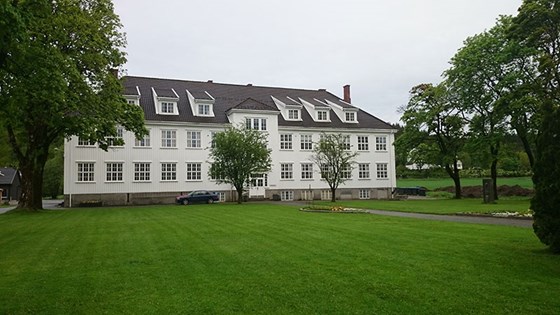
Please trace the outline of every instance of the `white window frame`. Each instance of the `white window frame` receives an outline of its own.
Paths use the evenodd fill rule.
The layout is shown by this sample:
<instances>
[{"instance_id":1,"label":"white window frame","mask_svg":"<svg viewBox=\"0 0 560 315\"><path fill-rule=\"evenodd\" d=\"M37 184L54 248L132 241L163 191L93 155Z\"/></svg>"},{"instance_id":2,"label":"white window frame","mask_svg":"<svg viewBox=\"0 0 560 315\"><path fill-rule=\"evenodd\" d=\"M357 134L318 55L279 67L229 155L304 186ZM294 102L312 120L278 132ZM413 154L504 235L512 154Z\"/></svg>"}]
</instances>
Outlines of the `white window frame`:
<instances>
[{"instance_id":1,"label":"white window frame","mask_svg":"<svg viewBox=\"0 0 560 315\"><path fill-rule=\"evenodd\" d=\"M124 163L122 162L105 162L106 166L106 171L105 182L123 182L123 175Z\"/></svg>"},{"instance_id":2,"label":"white window frame","mask_svg":"<svg viewBox=\"0 0 560 315\"><path fill-rule=\"evenodd\" d=\"M356 113L354 112L345 112L345 121L348 122L356 122Z\"/></svg>"},{"instance_id":3,"label":"white window frame","mask_svg":"<svg viewBox=\"0 0 560 315\"><path fill-rule=\"evenodd\" d=\"M77 146L82 147L95 147L95 141L88 140L84 139L78 137L77 144Z\"/></svg>"},{"instance_id":4,"label":"white window frame","mask_svg":"<svg viewBox=\"0 0 560 315\"><path fill-rule=\"evenodd\" d=\"M329 121L329 115L327 110L317 110L317 121ZM324 117L322 117L323 115L324 113Z\"/></svg>"},{"instance_id":5,"label":"white window frame","mask_svg":"<svg viewBox=\"0 0 560 315\"><path fill-rule=\"evenodd\" d=\"M358 150L359 151L369 151L369 136L357 136Z\"/></svg>"},{"instance_id":6,"label":"white window frame","mask_svg":"<svg viewBox=\"0 0 560 315\"><path fill-rule=\"evenodd\" d=\"M332 195L332 194L331 190L321 190L321 200L329 200L330 202Z\"/></svg>"},{"instance_id":7,"label":"white window frame","mask_svg":"<svg viewBox=\"0 0 560 315\"><path fill-rule=\"evenodd\" d=\"M370 164L368 163L359 163L358 166L358 179L370 179Z\"/></svg>"},{"instance_id":8,"label":"white window frame","mask_svg":"<svg viewBox=\"0 0 560 315\"><path fill-rule=\"evenodd\" d=\"M313 148L313 136L310 134L301 134L300 137L300 149L303 151L311 151Z\"/></svg>"},{"instance_id":9,"label":"white window frame","mask_svg":"<svg viewBox=\"0 0 560 315\"><path fill-rule=\"evenodd\" d=\"M379 179L388 179L388 163L376 163L376 178Z\"/></svg>"},{"instance_id":10,"label":"white window frame","mask_svg":"<svg viewBox=\"0 0 560 315\"><path fill-rule=\"evenodd\" d=\"M202 146L202 139L201 135L202 135L201 131L197 131L187 130L187 136L186 134L187 140L186 147L189 148L201 148Z\"/></svg>"},{"instance_id":11,"label":"white window frame","mask_svg":"<svg viewBox=\"0 0 560 315\"><path fill-rule=\"evenodd\" d=\"M313 178L313 163L301 163L301 179L304 180L312 180Z\"/></svg>"},{"instance_id":12,"label":"white window frame","mask_svg":"<svg viewBox=\"0 0 560 315\"><path fill-rule=\"evenodd\" d=\"M161 132L161 148L177 148L177 130L167 129L162 129Z\"/></svg>"},{"instance_id":13,"label":"white window frame","mask_svg":"<svg viewBox=\"0 0 560 315\"><path fill-rule=\"evenodd\" d=\"M387 137L385 136L376 136L376 151L387 151Z\"/></svg>"},{"instance_id":14,"label":"white window frame","mask_svg":"<svg viewBox=\"0 0 560 315\"><path fill-rule=\"evenodd\" d=\"M340 174L340 178L345 179L351 179L352 177L352 169L350 165L346 165L346 166L343 170L341 167Z\"/></svg>"},{"instance_id":15,"label":"white window frame","mask_svg":"<svg viewBox=\"0 0 560 315\"><path fill-rule=\"evenodd\" d=\"M359 199L370 199L370 190L368 189L360 189L359 192Z\"/></svg>"},{"instance_id":16,"label":"white window frame","mask_svg":"<svg viewBox=\"0 0 560 315\"><path fill-rule=\"evenodd\" d=\"M248 129L256 130L261 131L266 131L267 129L267 119L265 118L255 118L247 117L245 121L245 127Z\"/></svg>"},{"instance_id":17,"label":"white window frame","mask_svg":"<svg viewBox=\"0 0 560 315\"><path fill-rule=\"evenodd\" d=\"M198 110L198 115L201 116L212 116L211 105L209 104L198 104L197 108Z\"/></svg>"},{"instance_id":18,"label":"white window frame","mask_svg":"<svg viewBox=\"0 0 560 315\"><path fill-rule=\"evenodd\" d=\"M280 179L283 180L293 180L293 163L281 163L280 166Z\"/></svg>"},{"instance_id":19,"label":"white window frame","mask_svg":"<svg viewBox=\"0 0 560 315\"><path fill-rule=\"evenodd\" d=\"M226 193L224 192L217 192L217 194L219 198L219 202L225 202L226 200Z\"/></svg>"},{"instance_id":20,"label":"white window frame","mask_svg":"<svg viewBox=\"0 0 560 315\"><path fill-rule=\"evenodd\" d=\"M151 163L149 162L134 162L134 176L133 181L136 182L151 182Z\"/></svg>"},{"instance_id":21,"label":"white window frame","mask_svg":"<svg viewBox=\"0 0 560 315\"><path fill-rule=\"evenodd\" d=\"M114 137L107 137L106 139L109 147L123 147L124 145L124 141L123 141L123 145L113 145L114 141L114 140L119 139L123 140L124 139L124 128L120 126L116 128L116 133L118 134Z\"/></svg>"},{"instance_id":22,"label":"white window frame","mask_svg":"<svg viewBox=\"0 0 560 315\"><path fill-rule=\"evenodd\" d=\"M300 196L301 194L301 200L312 201L314 196L313 191L309 190L302 190Z\"/></svg>"},{"instance_id":23,"label":"white window frame","mask_svg":"<svg viewBox=\"0 0 560 315\"><path fill-rule=\"evenodd\" d=\"M165 115L174 115L178 112L176 110L177 104L178 103L171 101L160 101L159 104L160 114Z\"/></svg>"},{"instance_id":24,"label":"white window frame","mask_svg":"<svg viewBox=\"0 0 560 315\"><path fill-rule=\"evenodd\" d=\"M151 147L151 140L150 135L151 131L152 130L148 129L148 133L141 139L135 139L135 146L136 148L143 147L141 148Z\"/></svg>"},{"instance_id":25,"label":"white window frame","mask_svg":"<svg viewBox=\"0 0 560 315\"><path fill-rule=\"evenodd\" d=\"M202 181L202 163L198 162L187 162L186 165L186 181Z\"/></svg>"},{"instance_id":26,"label":"white window frame","mask_svg":"<svg viewBox=\"0 0 560 315\"><path fill-rule=\"evenodd\" d=\"M177 180L177 163L175 162L162 162L160 163L161 171L161 181L164 182L176 182Z\"/></svg>"},{"instance_id":27,"label":"white window frame","mask_svg":"<svg viewBox=\"0 0 560 315\"><path fill-rule=\"evenodd\" d=\"M351 150L351 139L350 135L343 135L343 140L344 150L349 151Z\"/></svg>"},{"instance_id":28,"label":"white window frame","mask_svg":"<svg viewBox=\"0 0 560 315\"><path fill-rule=\"evenodd\" d=\"M300 120L300 110L298 109L288 109L288 120Z\"/></svg>"},{"instance_id":29,"label":"white window frame","mask_svg":"<svg viewBox=\"0 0 560 315\"><path fill-rule=\"evenodd\" d=\"M294 199L294 192L292 191L281 191L280 197L281 195L281 201L293 201Z\"/></svg>"},{"instance_id":30,"label":"white window frame","mask_svg":"<svg viewBox=\"0 0 560 315\"><path fill-rule=\"evenodd\" d=\"M293 138L292 134L280 134L280 150L291 150L293 149L293 145L292 142Z\"/></svg>"},{"instance_id":31,"label":"white window frame","mask_svg":"<svg viewBox=\"0 0 560 315\"><path fill-rule=\"evenodd\" d=\"M77 182L82 183L94 183L95 181L95 162L77 162Z\"/></svg>"}]
</instances>

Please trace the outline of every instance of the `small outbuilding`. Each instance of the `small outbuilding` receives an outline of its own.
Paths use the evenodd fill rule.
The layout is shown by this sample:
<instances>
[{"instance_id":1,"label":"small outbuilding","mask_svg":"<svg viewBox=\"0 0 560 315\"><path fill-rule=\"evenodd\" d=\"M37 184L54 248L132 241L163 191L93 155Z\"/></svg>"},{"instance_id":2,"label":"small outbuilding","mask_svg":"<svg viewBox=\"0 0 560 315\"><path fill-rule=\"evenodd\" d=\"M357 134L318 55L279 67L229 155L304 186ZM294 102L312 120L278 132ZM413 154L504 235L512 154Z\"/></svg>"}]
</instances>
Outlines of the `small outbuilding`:
<instances>
[{"instance_id":1,"label":"small outbuilding","mask_svg":"<svg viewBox=\"0 0 560 315\"><path fill-rule=\"evenodd\" d=\"M6 201L19 200L21 193L21 176L19 171L13 168L0 168L0 182L1 200Z\"/></svg>"}]
</instances>

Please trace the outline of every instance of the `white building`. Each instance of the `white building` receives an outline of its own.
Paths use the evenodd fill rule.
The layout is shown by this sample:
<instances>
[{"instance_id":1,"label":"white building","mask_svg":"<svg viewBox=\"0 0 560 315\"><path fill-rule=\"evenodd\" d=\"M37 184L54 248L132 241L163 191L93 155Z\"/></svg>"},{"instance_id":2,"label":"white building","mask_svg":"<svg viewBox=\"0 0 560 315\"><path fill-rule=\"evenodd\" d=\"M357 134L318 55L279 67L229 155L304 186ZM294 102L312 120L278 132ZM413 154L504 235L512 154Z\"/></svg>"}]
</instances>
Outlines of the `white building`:
<instances>
[{"instance_id":1,"label":"white building","mask_svg":"<svg viewBox=\"0 0 560 315\"><path fill-rule=\"evenodd\" d=\"M176 195L194 190L202 189L219 192L222 199L228 201L236 197L232 186L218 183L209 177L209 151L214 133L222 131L228 126L242 125L266 132L272 153L272 170L267 174L255 175L249 190L249 197L289 200L331 199L328 184L320 178L318 167L311 162L312 149L322 132L347 134L350 149L359 153L349 179L337 189L337 198L389 198L395 185L394 130L390 125L350 104L349 86L344 86L344 100L322 89L309 90L224 84L139 77L124 77L125 97L127 101L142 107L149 135L138 141L132 133L121 130L125 146L112 147L106 152L75 137L65 143L65 204L72 207L87 201L101 201L106 205L172 203Z\"/></svg>"}]
</instances>

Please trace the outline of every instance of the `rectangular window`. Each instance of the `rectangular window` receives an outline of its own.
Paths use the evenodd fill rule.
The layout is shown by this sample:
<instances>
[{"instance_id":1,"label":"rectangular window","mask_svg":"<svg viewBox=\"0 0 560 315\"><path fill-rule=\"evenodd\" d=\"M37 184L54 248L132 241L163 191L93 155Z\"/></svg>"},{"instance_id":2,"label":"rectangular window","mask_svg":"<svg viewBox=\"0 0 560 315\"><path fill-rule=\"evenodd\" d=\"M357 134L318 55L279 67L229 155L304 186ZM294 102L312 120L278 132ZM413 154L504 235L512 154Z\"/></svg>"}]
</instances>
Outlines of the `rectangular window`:
<instances>
[{"instance_id":1,"label":"rectangular window","mask_svg":"<svg viewBox=\"0 0 560 315\"><path fill-rule=\"evenodd\" d=\"M293 201L294 198L293 197L294 194L293 191L282 191L281 194L281 200L284 201Z\"/></svg>"},{"instance_id":2,"label":"rectangular window","mask_svg":"<svg viewBox=\"0 0 560 315\"><path fill-rule=\"evenodd\" d=\"M302 163L301 166L301 179L313 179L313 164L311 163Z\"/></svg>"},{"instance_id":3,"label":"rectangular window","mask_svg":"<svg viewBox=\"0 0 560 315\"><path fill-rule=\"evenodd\" d=\"M281 166L281 179L293 179L293 164L289 163L282 163Z\"/></svg>"},{"instance_id":4,"label":"rectangular window","mask_svg":"<svg viewBox=\"0 0 560 315\"><path fill-rule=\"evenodd\" d=\"M151 178L150 175L150 169L151 165L150 163L142 162L137 162L139 163L134 163L134 181L139 182L149 182Z\"/></svg>"},{"instance_id":5,"label":"rectangular window","mask_svg":"<svg viewBox=\"0 0 560 315\"><path fill-rule=\"evenodd\" d=\"M210 114L210 105L208 104L199 104L198 107L198 115L203 116L209 116Z\"/></svg>"},{"instance_id":6,"label":"rectangular window","mask_svg":"<svg viewBox=\"0 0 560 315\"><path fill-rule=\"evenodd\" d=\"M214 148L215 146L215 137L217 133L218 132L212 131L211 134L211 148Z\"/></svg>"},{"instance_id":7,"label":"rectangular window","mask_svg":"<svg viewBox=\"0 0 560 315\"><path fill-rule=\"evenodd\" d=\"M116 136L114 137L108 137L106 138L109 146L123 146L123 144L121 144L123 140L124 132L124 128L122 127L117 127L116 130Z\"/></svg>"},{"instance_id":8,"label":"rectangular window","mask_svg":"<svg viewBox=\"0 0 560 315\"><path fill-rule=\"evenodd\" d=\"M369 164L365 163L360 163L358 166L359 175L359 179L369 179L370 177L370 173Z\"/></svg>"},{"instance_id":9,"label":"rectangular window","mask_svg":"<svg viewBox=\"0 0 560 315\"><path fill-rule=\"evenodd\" d=\"M88 163L78 163L78 178L77 182L94 182L94 163L90 162L86 162Z\"/></svg>"},{"instance_id":10,"label":"rectangular window","mask_svg":"<svg viewBox=\"0 0 560 315\"><path fill-rule=\"evenodd\" d=\"M319 110L321 111L317 111L317 120L320 121L327 121L328 119L328 113L327 111L323 111Z\"/></svg>"},{"instance_id":11,"label":"rectangular window","mask_svg":"<svg viewBox=\"0 0 560 315\"><path fill-rule=\"evenodd\" d=\"M109 182L122 182L123 180L123 165L122 161L117 163L106 163L106 181Z\"/></svg>"},{"instance_id":12,"label":"rectangular window","mask_svg":"<svg viewBox=\"0 0 560 315\"><path fill-rule=\"evenodd\" d=\"M350 135L345 135L344 137L343 135L343 140L344 150L345 150L349 151L351 148Z\"/></svg>"},{"instance_id":13,"label":"rectangular window","mask_svg":"<svg viewBox=\"0 0 560 315\"><path fill-rule=\"evenodd\" d=\"M161 102L161 113L169 114L173 114L174 112L175 103L171 102Z\"/></svg>"},{"instance_id":14,"label":"rectangular window","mask_svg":"<svg viewBox=\"0 0 560 315\"><path fill-rule=\"evenodd\" d=\"M346 121L349 122L354 122L355 120L355 113L353 112L346 112L345 115Z\"/></svg>"},{"instance_id":15,"label":"rectangular window","mask_svg":"<svg viewBox=\"0 0 560 315\"><path fill-rule=\"evenodd\" d=\"M217 192L219 198L219 202L225 202L226 200L226 193L224 192Z\"/></svg>"},{"instance_id":16,"label":"rectangular window","mask_svg":"<svg viewBox=\"0 0 560 315\"><path fill-rule=\"evenodd\" d=\"M187 163L186 166L186 180L189 181L200 181L201 179L201 163Z\"/></svg>"},{"instance_id":17,"label":"rectangular window","mask_svg":"<svg viewBox=\"0 0 560 315\"><path fill-rule=\"evenodd\" d=\"M141 139L135 139L135 146L138 147L149 147L151 146L150 139L150 130L148 130L148 134L147 134Z\"/></svg>"},{"instance_id":18,"label":"rectangular window","mask_svg":"<svg viewBox=\"0 0 560 315\"><path fill-rule=\"evenodd\" d=\"M321 193L321 200L331 200L332 192L329 190L322 190Z\"/></svg>"},{"instance_id":19,"label":"rectangular window","mask_svg":"<svg viewBox=\"0 0 560 315\"><path fill-rule=\"evenodd\" d=\"M346 167L341 168L340 175L341 178L344 179L350 179L351 177L351 169L350 165L346 165Z\"/></svg>"},{"instance_id":20,"label":"rectangular window","mask_svg":"<svg viewBox=\"0 0 560 315\"><path fill-rule=\"evenodd\" d=\"M84 139L78 138L78 146L95 146L95 141L92 141Z\"/></svg>"},{"instance_id":21,"label":"rectangular window","mask_svg":"<svg viewBox=\"0 0 560 315\"><path fill-rule=\"evenodd\" d=\"M321 178L323 179L327 179L331 177L331 168L326 164L322 164L320 168L321 170Z\"/></svg>"},{"instance_id":22,"label":"rectangular window","mask_svg":"<svg viewBox=\"0 0 560 315\"><path fill-rule=\"evenodd\" d=\"M365 189L361 189L360 191L359 189L359 199L370 199L370 190Z\"/></svg>"},{"instance_id":23,"label":"rectangular window","mask_svg":"<svg viewBox=\"0 0 560 315\"><path fill-rule=\"evenodd\" d=\"M301 200L305 200L310 201L308 200L313 200L313 192L309 190L303 190L305 191L301 191Z\"/></svg>"},{"instance_id":24,"label":"rectangular window","mask_svg":"<svg viewBox=\"0 0 560 315\"><path fill-rule=\"evenodd\" d=\"M312 135L306 134L302 134L301 136L300 134L301 144L301 150L312 150L313 148Z\"/></svg>"},{"instance_id":25,"label":"rectangular window","mask_svg":"<svg viewBox=\"0 0 560 315\"><path fill-rule=\"evenodd\" d=\"M176 130L162 130L162 135L161 139L162 141L161 146L164 148L175 148L176 146Z\"/></svg>"},{"instance_id":26,"label":"rectangular window","mask_svg":"<svg viewBox=\"0 0 560 315\"><path fill-rule=\"evenodd\" d=\"M380 179L384 179L388 178L388 167L387 163L380 163L375 165L377 170L376 173L377 178Z\"/></svg>"},{"instance_id":27,"label":"rectangular window","mask_svg":"<svg viewBox=\"0 0 560 315\"><path fill-rule=\"evenodd\" d=\"M281 134L280 137L280 149L285 150L291 150L292 148L292 134Z\"/></svg>"},{"instance_id":28,"label":"rectangular window","mask_svg":"<svg viewBox=\"0 0 560 315\"><path fill-rule=\"evenodd\" d=\"M369 149L369 137L367 136L358 136L358 150L361 151L368 151Z\"/></svg>"},{"instance_id":29,"label":"rectangular window","mask_svg":"<svg viewBox=\"0 0 560 315\"><path fill-rule=\"evenodd\" d=\"M134 100L127 100L127 103L131 105L136 105L136 101Z\"/></svg>"},{"instance_id":30,"label":"rectangular window","mask_svg":"<svg viewBox=\"0 0 560 315\"><path fill-rule=\"evenodd\" d=\"M387 149L387 141L386 137L382 136L376 136L376 151L386 151Z\"/></svg>"},{"instance_id":31,"label":"rectangular window","mask_svg":"<svg viewBox=\"0 0 560 315\"><path fill-rule=\"evenodd\" d=\"M300 111L296 109L289 109L288 112L288 119L291 120L298 120L299 118L299 113Z\"/></svg>"},{"instance_id":32,"label":"rectangular window","mask_svg":"<svg viewBox=\"0 0 560 315\"><path fill-rule=\"evenodd\" d=\"M245 125L247 129L249 129L265 131L267 130L267 124L266 119L262 118L246 118L246 123Z\"/></svg>"},{"instance_id":33,"label":"rectangular window","mask_svg":"<svg viewBox=\"0 0 560 315\"><path fill-rule=\"evenodd\" d=\"M201 146L201 132L199 131L187 131L187 148L200 148Z\"/></svg>"},{"instance_id":34,"label":"rectangular window","mask_svg":"<svg viewBox=\"0 0 560 315\"><path fill-rule=\"evenodd\" d=\"M176 181L176 172L177 168L176 167L176 163L161 163L161 180L164 181Z\"/></svg>"}]
</instances>

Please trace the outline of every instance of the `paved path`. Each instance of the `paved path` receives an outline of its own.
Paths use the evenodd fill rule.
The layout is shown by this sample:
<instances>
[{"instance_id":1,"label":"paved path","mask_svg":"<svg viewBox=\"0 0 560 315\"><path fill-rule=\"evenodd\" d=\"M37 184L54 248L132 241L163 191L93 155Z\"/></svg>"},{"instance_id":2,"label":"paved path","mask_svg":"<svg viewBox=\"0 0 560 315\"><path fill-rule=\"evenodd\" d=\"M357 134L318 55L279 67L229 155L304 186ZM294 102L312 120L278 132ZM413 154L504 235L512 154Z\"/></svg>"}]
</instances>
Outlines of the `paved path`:
<instances>
[{"instance_id":1,"label":"paved path","mask_svg":"<svg viewBox=\"0 0 560 315\"><path fill-rule=\"evenodd\" d=\"M62 202L62 200L43 200L43 208L52 210L59 209L58 204ZM12 207L0 208L0 214L6 213L7 212L15 208L15 206L10 206Z\"/></svg>"},{"instance_id":2,"label":"paved path","mask_svg":"<svg viewBox=\"0 0 560 315\"><path fill-rule=\"evenodd\" d=\"M533 221L529 219L505 218L484 216L448 215L443 215L427 214L403 212L378 210L367 210L367 212L371 214L400 217L413 218L432 220L456 222L467 223L486 224L501 225L531 228Z\"/></svg>"}]
</instances>

